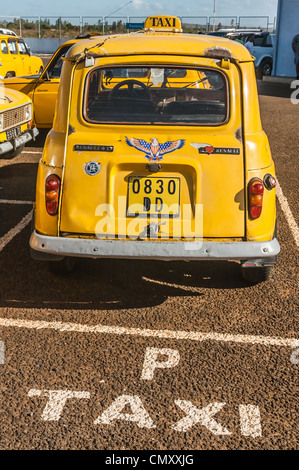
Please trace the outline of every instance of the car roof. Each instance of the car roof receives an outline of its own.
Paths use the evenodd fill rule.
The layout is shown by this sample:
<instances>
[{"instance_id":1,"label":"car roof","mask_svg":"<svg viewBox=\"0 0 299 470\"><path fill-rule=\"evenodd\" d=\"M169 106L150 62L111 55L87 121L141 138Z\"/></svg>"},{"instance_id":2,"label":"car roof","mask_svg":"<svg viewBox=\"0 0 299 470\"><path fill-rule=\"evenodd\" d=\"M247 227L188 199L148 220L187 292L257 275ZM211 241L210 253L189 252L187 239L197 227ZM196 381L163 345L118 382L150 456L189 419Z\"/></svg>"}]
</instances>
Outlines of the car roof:
<instances>
[{"instance_id":1,"label":"car roof","mask_svg":"<svg viewBox=\"0 0 299 470\"><path fill-rule=\"evenodd\" d=\"M17 36L17 34L13 31L9 29L5 28L0 28L0 34L10 35L15 36Z\"/></svg>"},{"instance_id":2,"label":"car roof","mask_svg":"<svg viewBox=\"0 0 299 470\"><path fill-rule=\"evenodd\" d=\"M74 39L70 39L62 43L57 49L54 54L59 50L65 46L70 46L70 47L78 43L84 41L82 40L87 39L97 37L98 39L102 37L99 32L98 36L94 34L90 36L88 32L86 35L78 36Z\"/></svg>"},{"instance_id":3,"label":"car roof","mask_svg":"<svg viewBox=\"0 0 299 470\"><path fill-rule=\"evenodd\" d=\"M0 32L0 38L3 39L9 38L9 39L13 38L14 39L23 39L21 38L15 34L13 34L1 33L1 30Z\"/></svg>"},{"instance_id":4,"label":"car roof","mask_svg":"<svg viewBox=\"0 0 299 470\"><path fill-rule=\"evenodd\" d=\"M250 32L255 33L259 33L264 31L261 29L251 28L253 29L249 28L240 29L242 28L238 29L235 29L235 30L231 32L239 33L237 32L243 33Z\"/></svg>"},{"instance_id":5,"label":"car roof","mask_svg":"<svg viewBox=\"0 0 299 470\"><path fill-rule=\"evenodd\" d=\"M108 36L102 36L85 40L78 40L69 50L66 55L66 59L72 60L76 60L80 57L84 57L87 53L95 57L112 56L143 55L145 54L198 56L220 58L222 57L234 59L241 61L253 61L252 57L248 50L242 45L225 38L215 36L207 35L146 31L141 31L136 33Z\"/></svg>"},{"instance_id":6,"label":"car roof","mask_svg":"<svg viewBox=\"0 0 299 470\"><path fill-rule=\"evenodd\" d=\"M241 35L244 36L250 35L257 36L265 36L271 34L267 31L252 31L248 30L246 31L237 31L230 33L227 35L228 37Z\"/></svg>"}]
</instances>

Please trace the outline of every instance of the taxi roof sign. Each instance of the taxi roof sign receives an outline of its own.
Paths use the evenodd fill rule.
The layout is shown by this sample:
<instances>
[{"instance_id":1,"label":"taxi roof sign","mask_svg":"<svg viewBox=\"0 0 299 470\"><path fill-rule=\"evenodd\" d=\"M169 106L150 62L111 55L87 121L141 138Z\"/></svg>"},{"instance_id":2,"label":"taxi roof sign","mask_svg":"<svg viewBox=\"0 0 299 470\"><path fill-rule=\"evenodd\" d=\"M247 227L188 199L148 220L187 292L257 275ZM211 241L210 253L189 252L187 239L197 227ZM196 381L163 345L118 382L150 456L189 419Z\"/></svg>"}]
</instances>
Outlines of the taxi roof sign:
<instances>
[{"instance_id":1,"label":"taxi roof sign","mask_svg":"<svg viewBox=\"0 0 299 470\"><path fill-rule=\"evenodd\" d=\"M163 31L170 32L168 31L177 32L182 32L181 22L178 17L173 16L159 15L154 15L156 16L151 16L149 17L145 20L144 29L147 30Z\"/></svg>"}]
</instances>

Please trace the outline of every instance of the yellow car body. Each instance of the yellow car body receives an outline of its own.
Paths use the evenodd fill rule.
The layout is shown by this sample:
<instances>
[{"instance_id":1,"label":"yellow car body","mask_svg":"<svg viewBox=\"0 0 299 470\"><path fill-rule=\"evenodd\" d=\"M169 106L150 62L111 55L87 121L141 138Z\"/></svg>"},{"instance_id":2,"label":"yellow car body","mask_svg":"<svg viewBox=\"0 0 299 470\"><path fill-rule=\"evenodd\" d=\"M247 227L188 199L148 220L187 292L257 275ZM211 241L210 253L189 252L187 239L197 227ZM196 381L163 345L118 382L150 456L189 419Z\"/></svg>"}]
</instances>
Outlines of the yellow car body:
<instances>
[{"instance_id":1,"label":"yellow car body","mask_svg":"<svg viewBox=\"0 0 299 470\"><path fill-rule=\"evenodd\" d=\"M0 79L11 77L17 77L23 75L29 75L41 73L43 69L43 61L38 57L30 55L30 53L23 39L12 35L0 34Z\"/></svg>"},{"instance_id":2,"label":"yellow car body","mask_svg":"<svg viewBox=\"0 0 299 470\"><path fill-rule=\"evenodd\" d=\"M105 257L199 260L241 260L243 277L252 283L266 279L280 249L276 238L275 171L268 141L261 125L253 59L244 46L222 38L182 33L178 19L174 17L152 17L146 21L145 30L132 34L98 38L81 41L68 51L64 60L53 127L48 135L38 170L35 215L35 228L30 240L33 257L51 261L51 266L69 268L72 257L101 258Z\"/></svg>"},{"instance_id":3,"label":"yellow car body","mask_svg":"<svg viewBox=\"0 0 299 470\"><path fill-rule=\"evenodd\" d=\"M53 55L51 59L41 74L37 74L37 72L30 74L18 77L7 78L3 80L4 86L13 89L20 91L29 96L33 103L33 125L39 128L50 128L52 127L58 93L61 72L64 56L71 47L82 39L76 39L67 41L60 46Z\"/></svg>"},{"instance_id":4,"label":"yellow car body","mask_svg":"<svg viewBox=\"0 0 299 470\"><path fill-rule=\"evenodd\" d=\"M18 155L22 150L25 144L35 138L39 134L36 128L32 129L32 102L27 96L19 92L0 87L0 158L12 158Z\"/></svg>"}]
</instances>

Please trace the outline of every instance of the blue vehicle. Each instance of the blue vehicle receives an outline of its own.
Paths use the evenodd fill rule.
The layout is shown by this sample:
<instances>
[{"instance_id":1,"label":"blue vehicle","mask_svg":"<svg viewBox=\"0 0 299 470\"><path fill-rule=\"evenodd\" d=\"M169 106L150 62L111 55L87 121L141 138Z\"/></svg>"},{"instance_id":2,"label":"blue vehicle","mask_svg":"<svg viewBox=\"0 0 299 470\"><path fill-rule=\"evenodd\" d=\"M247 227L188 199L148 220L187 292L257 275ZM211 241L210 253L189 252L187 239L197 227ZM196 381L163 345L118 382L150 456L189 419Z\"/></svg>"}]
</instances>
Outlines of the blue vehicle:
<instances>
[{"instance_id":1,"label":"blue vehicle","mask_svg":"<svg viewBox=\"0 0 299 470\"><path fill-rule=\"evenodd\" d=\"M229 33L225 36L229 39L242 41L245 45L250 35L254 35L254 42L253 40L254 49L253 54L255 58L255 62L256 76L260 79L264 76L268 76L272 73L274 49L275 35L268 32L252 32L250 31L244 32L234 31L236 32Z\"/></svg>"}]
</instances>

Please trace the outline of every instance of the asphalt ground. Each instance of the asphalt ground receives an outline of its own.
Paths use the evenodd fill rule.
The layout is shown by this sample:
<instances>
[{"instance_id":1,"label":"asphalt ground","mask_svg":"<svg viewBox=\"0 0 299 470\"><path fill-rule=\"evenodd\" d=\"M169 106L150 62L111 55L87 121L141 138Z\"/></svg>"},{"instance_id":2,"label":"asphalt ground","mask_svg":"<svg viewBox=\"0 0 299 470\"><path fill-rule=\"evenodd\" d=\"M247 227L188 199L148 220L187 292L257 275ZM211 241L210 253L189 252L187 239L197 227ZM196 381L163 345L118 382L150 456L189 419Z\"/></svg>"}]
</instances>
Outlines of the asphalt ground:
<instances>
[{"instance_id":1,"label":"asphalt ground","mask_svg":"<svg viewBox=\"0 0 299 470\"><path fill-rule=\"evenodd\" d=\"M269 138L280 185L293 220L277 200L279 240L282 248L279 261L268 282L250 287L240 279L238 263L232 262L168 262L120 260L80 260L72 273L64 278L49 273L43 264L32 260L29 253L30 213L34 199L36 170L47 133L42 132L34 145L26 147L22 154L12 161L0 160L0 366L0 449L94 449L132 450L263 449L298 449L298 371L299 363L298 316L298 249L294 238L298 235L298 160L299 138L298 128L299 106L290 103L290 90L283 85L259 84L262 121Z\"/></svg>"}]
</instances>

